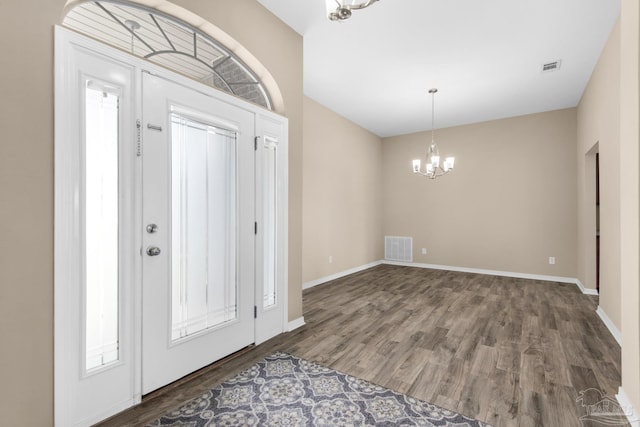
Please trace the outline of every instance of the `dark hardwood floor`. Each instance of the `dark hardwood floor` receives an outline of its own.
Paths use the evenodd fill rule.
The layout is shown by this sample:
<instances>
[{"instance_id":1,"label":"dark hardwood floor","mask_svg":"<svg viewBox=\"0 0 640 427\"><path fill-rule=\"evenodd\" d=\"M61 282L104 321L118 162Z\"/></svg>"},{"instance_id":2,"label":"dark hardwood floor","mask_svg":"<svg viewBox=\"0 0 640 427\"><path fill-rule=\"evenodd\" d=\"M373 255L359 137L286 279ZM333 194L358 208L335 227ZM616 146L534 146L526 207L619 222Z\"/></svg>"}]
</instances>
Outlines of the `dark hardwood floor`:
<instances>
[{"instance_id":1,"label":"dark hardwood floor","mask_svg":"<svg viewBox=\"0 0 640 427\"><path fill-rule=\"evenodd\" d=\"M578 419L587 413L577 400L580 391L592 388L614 397L620 384L620 348L596 314L597 297L582 295L576 285L386 265L382 265L313 288L303 293L305 326L247 350L223 364L206 368L181 384L156 393L138 406L104 422L100 426L139 426L149 422L188 399L196 396L274 351L284 351L498 426L539 426L562 427L600 425Z\"/></svg>"}]
</instances>

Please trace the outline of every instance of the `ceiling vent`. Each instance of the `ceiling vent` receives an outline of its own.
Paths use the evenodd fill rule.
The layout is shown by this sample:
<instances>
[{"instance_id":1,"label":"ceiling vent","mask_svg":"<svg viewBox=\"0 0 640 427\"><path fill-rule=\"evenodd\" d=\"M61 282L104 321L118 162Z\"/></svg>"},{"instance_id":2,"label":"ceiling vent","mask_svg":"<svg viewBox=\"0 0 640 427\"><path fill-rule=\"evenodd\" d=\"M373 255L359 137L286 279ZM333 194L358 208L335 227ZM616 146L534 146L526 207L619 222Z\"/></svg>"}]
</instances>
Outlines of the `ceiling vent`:
<instances>
[{"instance_id":1,"label":"ceiling vent","mask_svg":"<svg viewBox=\"0 0 640 427\"><path fill-rule=\"evenodd\" d=\"M558 61L555 61L543 64L542 67L541 71L544 73L549 72L560 70L561 60L556 60Z\"/></svg>"}]
</instances>

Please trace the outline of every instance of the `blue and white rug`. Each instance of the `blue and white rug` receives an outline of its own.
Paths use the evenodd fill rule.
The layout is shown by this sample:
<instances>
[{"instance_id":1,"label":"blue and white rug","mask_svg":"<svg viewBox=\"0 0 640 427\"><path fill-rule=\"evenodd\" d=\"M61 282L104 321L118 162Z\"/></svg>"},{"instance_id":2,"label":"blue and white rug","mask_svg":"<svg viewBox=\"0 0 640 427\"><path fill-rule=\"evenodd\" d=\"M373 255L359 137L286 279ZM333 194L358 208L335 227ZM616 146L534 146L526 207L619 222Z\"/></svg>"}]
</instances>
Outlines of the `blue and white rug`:
<instances>
[{"instance_id":1,"label":"blue and white rug","mask_svg":"<svg viewBox=\"0 0 640 427\"><path fill-rule=\"evenodd\" d=\"M484 423L322 366L284 353L275 353L234 377L146 426L149 427L170 426L174 427L253 426L285 427L304 426L437 426L460 427L491 427Z\"/></svg>"}]
</instances>

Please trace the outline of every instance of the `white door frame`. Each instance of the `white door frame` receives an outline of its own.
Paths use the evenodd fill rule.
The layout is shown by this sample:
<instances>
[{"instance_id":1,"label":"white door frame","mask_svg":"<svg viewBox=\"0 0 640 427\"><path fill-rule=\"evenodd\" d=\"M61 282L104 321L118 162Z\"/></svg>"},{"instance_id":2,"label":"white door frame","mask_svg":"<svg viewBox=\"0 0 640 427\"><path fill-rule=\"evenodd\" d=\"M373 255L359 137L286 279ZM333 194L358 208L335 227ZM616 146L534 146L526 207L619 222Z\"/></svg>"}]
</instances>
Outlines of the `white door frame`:
<instances>
[{"instance_id":1,"label":"white door frame","mask_svg":"<svg viewBox=\"0 0 640 427\"><path fill-rule=\"evenodd\" d=\"M278 189L279 199L277 268L282 309L280 332L285 331L288 322L287 285L288 258L287 254L288 214L287 200L288 186L287 139L288 131L286 118L228 94L200 84L185 77L56 25L55 30L55 152L54 285L54 398L55 426L81 426L93 424L141 401L141 332L142 328L141 309L142 305L141 258L137 252L142 248L141 232L132 232L131 245L135 251L134 261L126 269L125 274L132 283L122 288L121 348L131 365L127 365L130 373L129 379L124 382L126 398L92 413L79 415L77 405L78 394L83 392L77 387L82 375L77 357L69 357L70 349L76 349L76 356L81 350L80 335L77 331L82 312L79 307L81 287L80 264L82 257L79 197L82 183L80 151L82 138L78 128L80 110L78 103L78 55L94 56L112 61L132 70L132 89L135 99L130 114L122 124L126 136L131 139L129 157L124 160L132 166L131 203L127 207L142 231L141 204L141 177L140 158L135 155L141 148L140 134L136 132L135 121L141 117L141 72L146 71L159 75L255 114L257 124L262 118L281 125L280 145L278 163L282 169L279 173ZM103 400L103 396L98 393L90 398ZM261 265L261 260L256 257L256 266ZM269 335L263 335L259 341L267 339Z\"/></svg>"},{"instance_id":2,"label":"white door frame","mask_svg":"<svg viewBox=\"0 0 640 427\"><path fill-rule=\"evenodd\" d=\"M275 216L276 238L275 269L274 274L276 278L276 297L275 304L265 308L263 304L263 298L266 279L265 264L269 260L265 254L273 242L269 242L267 235L266 228L263 224L258 224L258 232L256 238L256 283L255 302L257 317L266 321L256 323L255 332L255 343L259 344L276 335L287 331L288 323L287 267L288 241L287 227L288 221L288 192L282 183L288 182L288 167L276 167L275 179L279 184L274 195L267 194L262 181L265 177L270 157L266 153L273 148L276 153L275 161L287 165L288 161L288 144L286 124L280 120L274 120L271 116L258 114L255 122L256 126L256 149L255 153L256 177L255 189L256 193L256 218L264 218L267 203L266 198L271 196L275 197L276 209ZM278 325L277 318L283 318L282 323Z\"/></svg>"},{"instance_id":3,"label":"white door frame","mask_svg":"<svg viewBox=\"0 0 640 427\"><path fill-rule=\"evenodd\" d=\"M130 406L140 401L139 385L132 380L138 367L135 335L138 330L135 326L137 267L135 249L138 243L134 229L137 222L137 207L135 190L119 183L119 284L118 343L119 361L94 371L86 371L83 355L85 346L84 315L85 305L83 297L85 264L83 227L84 221L84 199L83 122L83 90L86 80L95 79L119 89L119 181L136 175L135 159L124 154L135 145L135 102L137 87L135 67L123 61L99 54L56 28L55 167L54 265L54 375L55 419L56 425L88 425ZM91 396L87 391L102 388L98 396ZM94 398L99 398L101 403L95 404Z\"/></svg>"}]
</instances>

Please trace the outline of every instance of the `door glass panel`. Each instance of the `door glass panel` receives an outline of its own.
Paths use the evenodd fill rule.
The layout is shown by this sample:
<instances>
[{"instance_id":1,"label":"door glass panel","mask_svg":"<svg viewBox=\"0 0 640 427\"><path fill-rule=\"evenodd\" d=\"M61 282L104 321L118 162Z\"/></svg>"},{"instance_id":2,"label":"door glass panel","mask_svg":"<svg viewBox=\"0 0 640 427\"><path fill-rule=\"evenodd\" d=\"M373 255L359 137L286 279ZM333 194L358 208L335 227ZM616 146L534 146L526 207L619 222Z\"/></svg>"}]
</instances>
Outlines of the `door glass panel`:
<instances>
[{"instance_id":1,"label":"door glass panel","mask_svg":"<svg viewBox=\"0 0 640 427\"><path fill-rule=\"evenodd\" d=\"M118 95L114 90L92 81L87 81L85 89L85 186L84 190L85 242L85 367L87 371L103 366L118 360L119 356L119 321L118 291L119 281L118 243L119 230L118 171Z\"/></svg>"},{"instance_id":2,"label":"door glass panel","mask_svg":"<svg viewBox=\"0 0 640 427\"><path fill-rule=\"evenodd\" d=\"M277 246L276 242L277 230L277 191L277 168L276 159L277 141L265 136L264 177L263 185L264 223L264 283L263 308L268 308L276 304L276 274Z\"/></svg>"},{"instance_id":3,"label":"door glass panel","mask_svg":"<svg viewBox=\"0 0 640 427\"><path fill-rule=\"evenodd\" d=\"M184 116L173 112L171 116L172 135L171 214L172 340L176 340L225 323L237 319L236 233L236 134Z\"/></svg>"}]
</instances>

